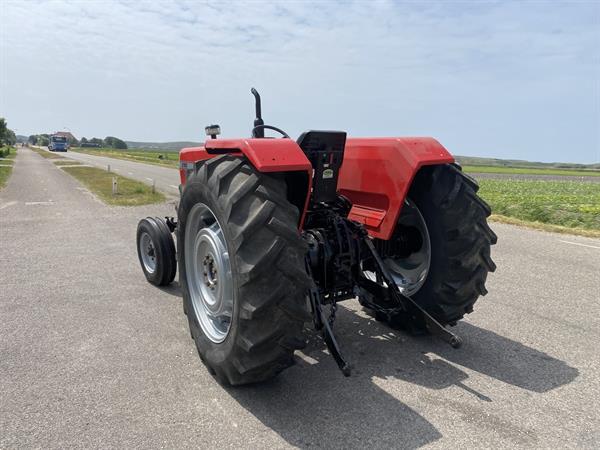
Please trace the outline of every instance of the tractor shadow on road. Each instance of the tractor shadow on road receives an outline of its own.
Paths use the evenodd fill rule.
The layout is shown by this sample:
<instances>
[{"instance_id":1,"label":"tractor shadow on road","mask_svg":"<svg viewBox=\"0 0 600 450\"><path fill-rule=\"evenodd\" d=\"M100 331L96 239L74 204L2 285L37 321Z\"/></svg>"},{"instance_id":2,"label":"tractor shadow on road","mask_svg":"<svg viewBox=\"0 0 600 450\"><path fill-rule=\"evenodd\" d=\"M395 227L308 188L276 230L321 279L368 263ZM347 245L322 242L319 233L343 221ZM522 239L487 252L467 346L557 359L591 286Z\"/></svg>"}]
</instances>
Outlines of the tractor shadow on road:
<instances>
[{"instance_id":1,"label":"tractor shadow on road","mask_svg":"<svg viewBox=\"0 0 600 450\"><path fill-rule=\"evenodd\" d=\"M182 291L180 286L179 281L173 281L173 282L165 286L158 286L158 289L172 296L176 297L180 300L183 296Z\"/></svg>"},{"instance_id":2,"label":"tractor shadow on road","mask_svg":"<svg viewBox=\"0 0 600 450\"><path fill-rule=\"evenodd\" d=\"M456 351L433 337L413 337L391 329L360 312L340 307L336 324L336 333L346 358L354 365L351 378L344 378L330 356L324 352L325 346L319 336L313 335L297 365L272 381L257 386L229 389L230 394L245 408L292 445L302 448L313 447L338 448L358 447L417 448L443 437L437 428L416 411L399 400L408 392L414 400L415 394L403 382L434 390L458 387L472 396L474 402L494 402L493 392L479 392L463 383L470 377L459 365L506 383L536 393L543 393L571 382L578 376L578 370L553 357L492 332L464 322L455 328L464 341L463 347ZM444 394L429 395L425 392L417 395L419 403L437 409L446 402ZM470 405L455 404L446 408L468 410Z\"/></svg>"}]
</instances>

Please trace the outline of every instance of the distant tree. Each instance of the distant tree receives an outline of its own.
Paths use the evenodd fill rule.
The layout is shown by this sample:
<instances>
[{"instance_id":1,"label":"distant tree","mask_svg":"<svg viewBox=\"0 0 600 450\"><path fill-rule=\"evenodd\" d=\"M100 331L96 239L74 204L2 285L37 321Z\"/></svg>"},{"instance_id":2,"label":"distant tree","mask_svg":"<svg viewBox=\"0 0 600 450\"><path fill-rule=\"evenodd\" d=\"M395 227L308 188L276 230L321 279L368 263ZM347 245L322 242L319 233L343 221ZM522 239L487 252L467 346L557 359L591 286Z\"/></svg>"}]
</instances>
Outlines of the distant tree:
<instances>
[{"instance_id":1,"label":"distant tree","mask_svg":"<svg viewBox=\"0 0 600 450\"><path fill-rule=\"evenodd\" d=\"M7 144L13 146L16 144L17 140L16 135L13 130L9 129L7 129L5 133L5 137L4 139L6 143Z\"/></svg>"},{"instance_id":2,"label":"distant tree","mask_svg":"<svg viewBox=\"0 0 600 450\"><path fill-rule=\"evenodd\" d=\"M79 146L79 141L74 137L69 137L68 140L69 145L74 147Z\"/></svg>"},{"instance_id":3,"label":"distant tree","mask_svg":"<svg viewBox=\"0 0 600 450\"><path fill-rule=\"evenodd\" d=\"M126 143L122 140L118 138L111 136L107 136L104 140L104 146L106 147L118 149L126 149L128 148Z\"/></svg>"},{"instance_id":4,"label":"distant tree","mask_svg":"<svg viewBox=\"0 0 600 450\"><path fill-rule=\"evenodd\" d=\"M36 145L37 141L37 136L35 135L30 135L28 139L28 142L33 145Z\"/></svg>"},{"instance_id":5,"label":"distant tree","mask_svg":"<svg viewBox=\"0 0 600 450\"><path fill-rule=\"evenodd\" d=\"M87 138L83 137L80 140L80 144L84 144L89 142L88 141Z\"/></svg>"},{"instance_id":6,"label":"distant tree","mask_svg":"<svg viewBox=\"0 0 600 450\"><path fill-rule=\"evenodd\" d=\"M7 127L6 121L4 118L0 118L0 146L4 144L6 137L8 128L7 130Z\"/></svg>"},{"instance_id":7,"label":"distant tree","mask_svg":"<svg viewBox=\"0 0 600 450\"><path fill-rule=\"evenodd\" d=\"M48 146L50 143L50 139L48 135L46 134L41 134L43 135L38 135L37 140L37 145L42 146Z\"/></svg>"},{"instance_id":8,"label":"distant tree","mask_svg":"<svg viewBox=\"0 0 600 450\"><path fill-rule=\"evenodd\" d=\"M95 137L89 140L90 143L99 144L101 147L103 144L103 140Z\"/></svg>"}]
</instances>

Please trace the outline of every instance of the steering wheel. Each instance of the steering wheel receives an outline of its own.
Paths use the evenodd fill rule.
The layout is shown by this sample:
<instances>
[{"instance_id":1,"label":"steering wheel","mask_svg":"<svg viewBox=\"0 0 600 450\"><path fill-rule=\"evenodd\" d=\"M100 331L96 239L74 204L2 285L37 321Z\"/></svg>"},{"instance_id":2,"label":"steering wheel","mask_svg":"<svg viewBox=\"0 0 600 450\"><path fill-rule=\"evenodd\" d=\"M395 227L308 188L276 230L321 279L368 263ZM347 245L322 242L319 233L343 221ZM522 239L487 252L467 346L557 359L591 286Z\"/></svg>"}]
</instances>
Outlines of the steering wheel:
<instances>
[{"instance_id":1,"label":"steering wheel","mask_svg":"<svg viewBox=\"0 0 600 450\"><path fill-rule=\"evenodd\" d=\"M290 136L282 130L276 127L269 125L257 125L259 126L255 126L252 130L252 137L255 138L257 137L256 132L258 130L263 129L269 129L275 131L279 133L284 137L282 138L286 138L290 139Z\"/></svg>"}]
</instances>

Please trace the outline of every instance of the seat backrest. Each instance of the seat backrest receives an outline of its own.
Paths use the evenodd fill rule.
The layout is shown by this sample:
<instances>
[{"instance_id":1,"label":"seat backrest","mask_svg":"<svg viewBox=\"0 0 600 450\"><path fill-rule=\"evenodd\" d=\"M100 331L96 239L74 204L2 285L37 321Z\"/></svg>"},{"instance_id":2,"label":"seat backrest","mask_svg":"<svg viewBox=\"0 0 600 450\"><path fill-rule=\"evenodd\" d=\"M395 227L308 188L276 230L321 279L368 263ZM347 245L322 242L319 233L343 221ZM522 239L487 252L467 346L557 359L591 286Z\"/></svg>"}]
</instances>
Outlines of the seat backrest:
<instances>
[{"instance_id":1,"label":"seat backrest","mask_svg":"<svg viewBox=\"0 0 600 450\"><path fill-rule=\"evenodd\" d=\"M314 170L313 179L313 189L311 202L315 203L335 201L337 195L337 184L340 168L343 161L346 136L346 132L338 131L329 131L311 130L303 133L298 139L297 142L311 163Z\"/></svg>"}]
</instances>

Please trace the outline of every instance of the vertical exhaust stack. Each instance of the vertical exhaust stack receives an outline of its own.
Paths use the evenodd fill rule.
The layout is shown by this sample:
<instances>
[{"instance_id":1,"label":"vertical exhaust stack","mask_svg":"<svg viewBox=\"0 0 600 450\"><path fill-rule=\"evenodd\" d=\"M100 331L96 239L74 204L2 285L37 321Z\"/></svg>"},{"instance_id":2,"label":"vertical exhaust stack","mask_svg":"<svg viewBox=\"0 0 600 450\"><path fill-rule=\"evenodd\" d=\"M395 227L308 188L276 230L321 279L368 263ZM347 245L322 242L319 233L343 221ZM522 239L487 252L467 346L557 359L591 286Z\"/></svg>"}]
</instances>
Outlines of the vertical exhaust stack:
<instances>
[{"instance_id":1,"label":"vertical exhaust stack","mask_svg":"<svg viewBox=\"0 0 600 450\"><path fill-rule=\"evenodd\" d=\"M264 126L264 122L262 118L261 111L261 100L260 95L255 88L251 88L251 92L255 98L255 105L256 117L254 121L254 127ZM259 138L264 138L264 128L259 128L254 131L254 137Z\"/></svg>"}]
</instances>

